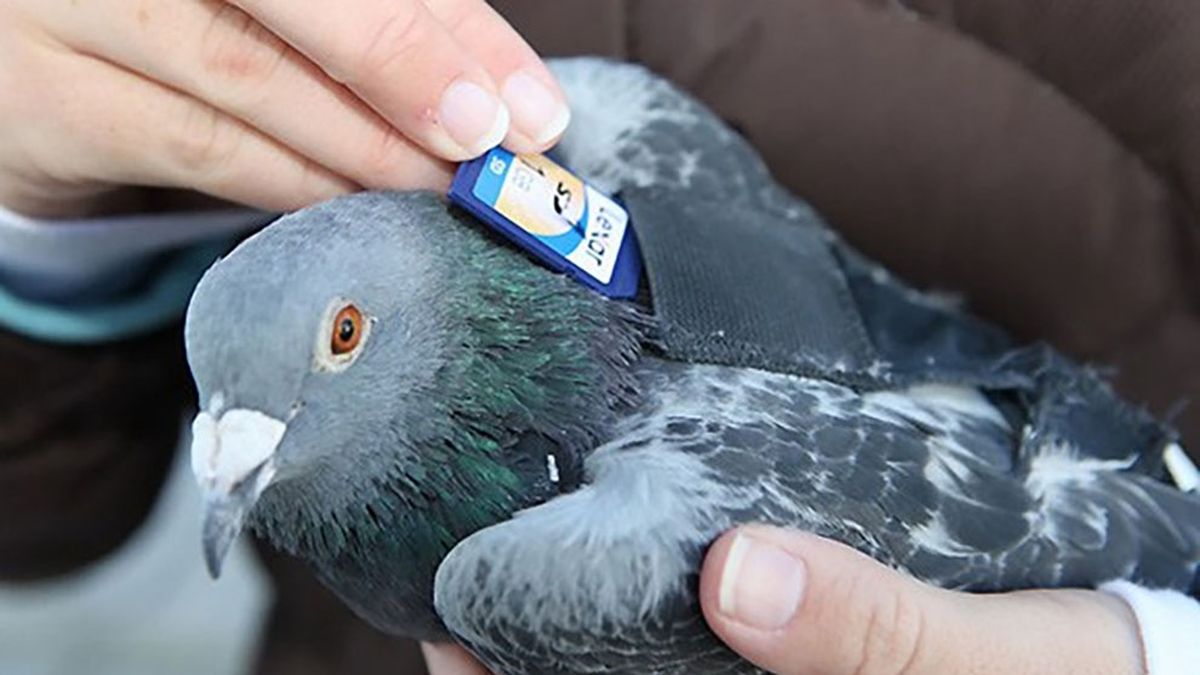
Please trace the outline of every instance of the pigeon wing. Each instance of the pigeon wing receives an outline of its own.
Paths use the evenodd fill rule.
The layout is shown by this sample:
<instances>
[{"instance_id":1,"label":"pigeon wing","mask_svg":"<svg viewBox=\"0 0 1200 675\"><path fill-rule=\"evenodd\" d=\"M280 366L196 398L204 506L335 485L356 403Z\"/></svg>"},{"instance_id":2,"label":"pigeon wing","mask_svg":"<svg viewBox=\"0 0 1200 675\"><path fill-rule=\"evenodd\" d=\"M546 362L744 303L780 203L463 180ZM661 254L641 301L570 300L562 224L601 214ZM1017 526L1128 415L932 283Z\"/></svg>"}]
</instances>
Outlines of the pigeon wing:
<instances>
[{"instance_id":1,"label":"pigeon wing","mask_svg":"<svg viewBox=\"0 0 1200 675\"><path fill-rule=\"evenodd\" d=\"M1018 433L989 400L972 388L936 385L865 394L828 382L753 370L649 361L643 376L650 403L620 423L618 436L588 458L585 486L468 537L441 563L435 586L435 606L449 629L498 673L587 672L690 673L755 672L720 645L703 625L695 591L704 548L720 533L738 523L758 521L805 529L840 541L933 584L969 590L999 590L1032 586L1093 585L1111 578L1128 578L1185 589L1200 555L1200 500L1128 468L1128 462L1093 458L1064 445L1051 445L1026 462L1018 454Z\"/></svg>"}]
</instances>

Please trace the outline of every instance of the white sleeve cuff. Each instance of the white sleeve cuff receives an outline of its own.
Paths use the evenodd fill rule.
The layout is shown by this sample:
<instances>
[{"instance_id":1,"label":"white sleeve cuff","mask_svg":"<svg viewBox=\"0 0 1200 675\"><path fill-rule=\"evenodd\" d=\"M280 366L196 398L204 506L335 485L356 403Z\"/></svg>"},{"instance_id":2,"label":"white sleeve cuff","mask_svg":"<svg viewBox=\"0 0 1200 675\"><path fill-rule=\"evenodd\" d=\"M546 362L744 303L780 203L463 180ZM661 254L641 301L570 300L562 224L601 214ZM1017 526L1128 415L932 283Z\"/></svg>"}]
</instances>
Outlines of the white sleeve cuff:
<instances>
[{"instance_id":1,"label":"white sleeve cuff","mask_svg":"<svg viewBox=\"0 0 1200 675\"><path fill-rule=\"evenodd\" d=\"M1148 589L1123 580L1102 584L1099 590L1121 598L1130 606L1138 622L1146 666L1148 675L1197 675L1200 671L1200 602L1176 591Z\"/></svg>"},{"instance_id":2,"label":"white sleeve cuff","mask_svg":"<svg viewBox=\"0 0 1200 675\"><path fill-rule=\"evenodd\" d=\"M41 220L27 217L0 207L0 270L4 275L63 289L68 295L72 288L85 288L96 280L160 253L205 241L248 231L259 227L275 217L271 214L247 209L231 209L215 211L139 214L87 219Z\"/></svg>"}]
</instances>

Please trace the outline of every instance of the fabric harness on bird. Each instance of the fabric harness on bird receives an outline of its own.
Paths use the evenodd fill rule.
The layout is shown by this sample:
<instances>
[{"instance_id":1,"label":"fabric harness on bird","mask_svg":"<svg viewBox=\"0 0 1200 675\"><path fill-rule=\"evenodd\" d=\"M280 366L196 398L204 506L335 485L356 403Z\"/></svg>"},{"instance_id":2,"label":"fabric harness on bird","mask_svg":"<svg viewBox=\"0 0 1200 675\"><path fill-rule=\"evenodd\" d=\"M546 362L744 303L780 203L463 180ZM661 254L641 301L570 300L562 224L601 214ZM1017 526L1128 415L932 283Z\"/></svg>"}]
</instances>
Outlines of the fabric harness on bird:
<instances>
[{"instance_id":1,"label":"fabric harness on bird","mask_svg":"<svg viewBox=\"0 0 1200 675\"><path fill-rule=\"evenodd\" d=\"M1054 387L1085 398L1077 412L1092 413L1071 422L1079 429L1043 429L1036 425L1061 424L1059 415L1034 415L1026 442L1043 443L1048 432L1069 438L1080 432L1133 435L1111 446L1146 449L1140 461L1162 472L1161 451L1176 439L1172 430L1113 397L1099 379L1085 375L1043 346L1017 352L1019 346L997 328L937 299L900 286L887 272L847 247L814 212L793 203L779 206L743 193L720 193L691 187L696 168L681 187L630 187L618 195L632 214L638 245L626 254L640 255L649 285L641 299L655 317L656 343L664 356L680 361L755 368L831 380L862 390L878 390L931 382L948 382L998 391L1032 392ZM754 175L754 180L768 182L770 177L755 155L726 157L736 164L737 175ZM1063 400L1042 393L1032 398L1046 405L1063 405ZM730 154L745 150L730 142Z\"/></svg>"},{"instance_id":2,"label":"fabric harness on bird","mask_svg":"<svg viewBox=\"0 0 1200 675\"><path fill-rule=\"evenodd\" d=\"M321 578L369 622L389 632L428 639L458 638L497 672L755 672L713 638L700 616L694 584L703 550L721 530L751 519L802 528L837 539L933 584L975 590L1095 584L1117 576L1185 590L1193 585L1200 554L1200 498L1169 486L1161 456L1175 442L1172 430L1116 398L1099 376L1041 347L1020 348L990 325L915 291L847 247L800 201L776 186L751 148L697 103L638 67L577 59L554 64L577 116L559 151L565 164L626 204L643 250L651 317L538 267L431 194L359 194L289 215L251 238L211 269L197 289L187 319L188 356L201 396L193 461L209 502L209 554L214 564L245 521L278 546L309 560ZM331 319L350 308L363 317L361 338L347 353L331 352Z\"/></svg>"},{"instance_id":3,"label":"fabric harness on bird","mask_svg":"<svg viewBox=\"0 0 1200 675\"><path fill-rule=\"evenodd\" d=\"M682 187L627 188L618 195L631 213L648 282L647 301L655 317L657 344L665 356L680 361L755 368L824 379L868 391L935 382L961 384L1025 397L1041 408L1031 415L1024 443L1045 443L1048 437L1076 438L1086 432L1100 447L1139 448L1142 469L1166 480L1161 452L1177 439L1175 433L1143 411L1134 409L1116 397L1098 376L1068 362L1046 346L1020 347L1001 330L940 299L909 288L842 242L815 212L796 202L774 203L770 193L757 200L749 193L693 188L690 183ZM763 183L770 181L766 168L743 145L730 141L726 160L739 163L733 175L750 174ZM717 166L687 180L722 180L725 167Z\"/></svg>"}]
</instances>

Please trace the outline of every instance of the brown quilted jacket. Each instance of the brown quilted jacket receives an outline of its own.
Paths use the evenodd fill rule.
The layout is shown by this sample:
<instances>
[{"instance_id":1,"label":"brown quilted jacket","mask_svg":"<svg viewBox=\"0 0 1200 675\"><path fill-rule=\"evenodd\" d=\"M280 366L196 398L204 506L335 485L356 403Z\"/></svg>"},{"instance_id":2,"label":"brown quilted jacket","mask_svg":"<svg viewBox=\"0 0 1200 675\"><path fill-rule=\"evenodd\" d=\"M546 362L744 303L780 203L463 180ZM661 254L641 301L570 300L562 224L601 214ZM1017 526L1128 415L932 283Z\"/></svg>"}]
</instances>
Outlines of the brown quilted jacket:
<instances>
[{"instance_id":1,"label":"brown quilted jacket","mask_svg":"<svg viewBox=\"0 0 1200 675\"><path fill-rule=\"evenodd\" d=\"M514 0L495 3L544 55L595 53L644 62L706 101L759 148L780 180L808 200L856 245L917 284L961 293L972 308L1025 338L1046 340L1078 358L1115 367L1115 383L1126 396L1161 414L1182 410L1175 420L1194 454L1200 447L1200 270L1200 3L1190 0L1097 3L1092 0L970 0L640 1ZM30 579L66 573L113 550L137 527L154 501L174 446L182 409L191 400L177 327L127 343L85 348L57 347L0 334L0 538L0 579ZM352 618L296 564L268 555L280 596L257 672L301 674L422 672L410 646L380 636Z\"/></svg>"}]
</instances>

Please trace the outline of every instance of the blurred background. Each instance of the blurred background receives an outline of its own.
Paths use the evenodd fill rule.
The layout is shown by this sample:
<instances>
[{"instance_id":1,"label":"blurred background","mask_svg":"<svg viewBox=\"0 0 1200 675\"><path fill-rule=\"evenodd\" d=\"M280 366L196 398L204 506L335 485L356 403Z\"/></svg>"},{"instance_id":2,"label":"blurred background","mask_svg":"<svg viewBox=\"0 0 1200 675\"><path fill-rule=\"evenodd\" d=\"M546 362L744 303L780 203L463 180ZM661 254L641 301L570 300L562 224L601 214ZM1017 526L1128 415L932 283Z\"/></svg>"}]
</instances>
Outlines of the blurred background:
<instances>
[{"instance_id":1,"label":"blurred background","mask_svg":"<svg viewBox=\"0 0 1200 675\"><path fill-rule=\"evenodd\" d=\"M781 182L813 203L850 241L919 285L953 291L979 312L1026 339L1046 339L1078 358L1111 365L1122 393L1161 414L1173 414L1192 449L1200 446L1200 414L1177 404L1200 393L1200 290L1194 264L1199 248L1194 222L1200 195L1200 11L1193 2L1152 2L1097 8L1085 0L978 2L944 0L674 1L514 0L494 3L544 56L596 54L643 62L701 98L758 147ZM54 346L0 331L0 675L74 675L423 673L416 646L378 634L351 616L303 567L248 540L239 545L218 584L206 578L198 541L199 502L178 437L194 401L183 361L178 324L153 334L99 347ZM166 195L156 195L163 209L178 205Z\"/></svg>"}]
</instances>

